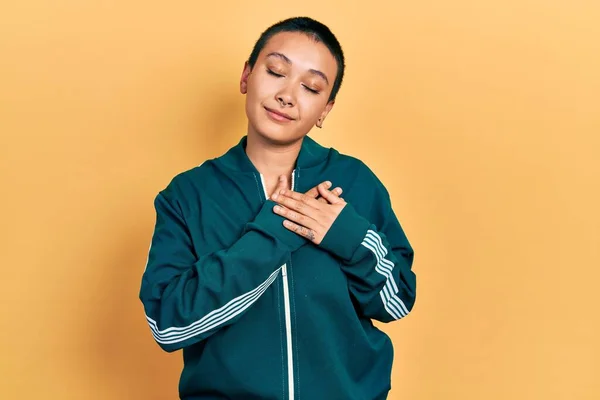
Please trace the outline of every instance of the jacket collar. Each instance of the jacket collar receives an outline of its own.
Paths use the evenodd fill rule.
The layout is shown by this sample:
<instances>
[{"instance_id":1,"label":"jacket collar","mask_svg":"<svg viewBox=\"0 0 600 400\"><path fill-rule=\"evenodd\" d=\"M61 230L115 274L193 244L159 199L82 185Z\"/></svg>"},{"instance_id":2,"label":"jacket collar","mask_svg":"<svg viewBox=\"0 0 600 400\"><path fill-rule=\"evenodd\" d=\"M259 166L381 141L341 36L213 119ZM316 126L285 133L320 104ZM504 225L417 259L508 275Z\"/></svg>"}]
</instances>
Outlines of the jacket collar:
<instances>
[{"instance_id":1,"label":"jacket collar","mask_svg":"<svg viewBox=\"0 0 600 400\"><path fill-rule=\"evenodd\" d=\"M300 151L296 163L295 169L299 170L308 169L319 165L325 161L330 153L330 149L324 147L308 136L304 136ZM248 172L259 173L245 152L247 141L247 134L241 138L239 142L220 157L216 159L231 169L243 172Z\"/></svg>"}]
</instances>

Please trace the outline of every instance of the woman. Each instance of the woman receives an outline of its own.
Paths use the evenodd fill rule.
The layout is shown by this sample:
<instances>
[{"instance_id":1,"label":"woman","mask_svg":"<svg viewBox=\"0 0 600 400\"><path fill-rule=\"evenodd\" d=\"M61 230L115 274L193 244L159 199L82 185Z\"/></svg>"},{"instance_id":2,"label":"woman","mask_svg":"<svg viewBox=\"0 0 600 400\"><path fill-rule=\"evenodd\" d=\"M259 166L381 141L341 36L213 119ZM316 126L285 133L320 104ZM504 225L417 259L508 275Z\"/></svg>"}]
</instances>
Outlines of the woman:
<instances>
[{"instance_id":1,"label":"woman","mask_svg":"<svg viewBox=\"0 0 600 400\"><path fill-rule=\"evenodd\" d=\"M240 83L241 94L246 94L247 134L225 154L177 176L155 198L157 220L139 294L153 335L160 346L168 352L183 349L184 365L179 387L181 399L385 399L389 390L393 350L389 337L372 325L372 318L386 323L408 315L415 301L416 278L412 270L413 252L394 213L386 188L362 161L322 146L307 136L313 125L320 127L333 106L344 75L344 57L338 41L326 26L310 18L294 18L279 22L263 32L244 67Z\"/></svg>"}]
</instances>

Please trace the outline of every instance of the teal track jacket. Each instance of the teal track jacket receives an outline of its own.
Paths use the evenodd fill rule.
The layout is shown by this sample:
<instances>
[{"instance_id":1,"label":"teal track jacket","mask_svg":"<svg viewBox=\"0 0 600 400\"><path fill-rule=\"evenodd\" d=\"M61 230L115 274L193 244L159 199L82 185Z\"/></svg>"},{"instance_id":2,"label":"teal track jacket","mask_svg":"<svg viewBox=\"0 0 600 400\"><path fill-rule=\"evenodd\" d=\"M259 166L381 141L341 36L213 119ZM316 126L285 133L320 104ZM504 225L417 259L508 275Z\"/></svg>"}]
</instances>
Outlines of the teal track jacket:
<instances>
[{"instance_id":1,"label":"teal track jacket","mask_svg":"<svg viewBox=\"0 0 600 400\"><path fill-rule=\"evenodd\" d=\"M373 325L372 320L388 322L403 318L410 312L415 301L416 277L412 269L413 251L392 208L388 192L371 170L359 160L320 145L308 136L304 138L293 175L293 190L303 193L326 179L343 188L346 205L319 246L284 228L282 217L273 212L274 202L268 198L261 176L244 152L247 140L246 135L225 154L177 175L155 198L156 221L146 266L141 283L140 296L151 332L157 343L168 353L182 349L184 364L179 385L181 399L227 399L364 400L385 399L390 388L393 347L389 337Z\"/></svg>"}]
</instances>

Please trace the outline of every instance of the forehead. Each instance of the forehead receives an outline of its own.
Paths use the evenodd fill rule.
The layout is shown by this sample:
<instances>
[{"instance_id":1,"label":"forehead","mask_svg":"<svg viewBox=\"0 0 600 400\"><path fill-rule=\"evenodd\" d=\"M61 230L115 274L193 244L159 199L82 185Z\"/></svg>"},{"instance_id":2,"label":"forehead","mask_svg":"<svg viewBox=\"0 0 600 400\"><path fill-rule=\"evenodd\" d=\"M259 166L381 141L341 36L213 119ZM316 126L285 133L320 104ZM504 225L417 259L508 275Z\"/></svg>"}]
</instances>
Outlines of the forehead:
<instances>
[{"instance_id":1,"label":"forehead","mask_svg":"<svg viewBox=\"0 0 600 400\"><path fill-rule=\"evenodd\" d=\"M312 69L319 70L326 74L330 82L334 81L337 71L337 64L335 59L329 50L323 43L315 41L312 37L300 32L280 32L271 37L261 51L259 58L263 58L273 52L281 53L290 59L294 68L298 68L304 70L308 70Z\"/></svg>"}]
</instances>

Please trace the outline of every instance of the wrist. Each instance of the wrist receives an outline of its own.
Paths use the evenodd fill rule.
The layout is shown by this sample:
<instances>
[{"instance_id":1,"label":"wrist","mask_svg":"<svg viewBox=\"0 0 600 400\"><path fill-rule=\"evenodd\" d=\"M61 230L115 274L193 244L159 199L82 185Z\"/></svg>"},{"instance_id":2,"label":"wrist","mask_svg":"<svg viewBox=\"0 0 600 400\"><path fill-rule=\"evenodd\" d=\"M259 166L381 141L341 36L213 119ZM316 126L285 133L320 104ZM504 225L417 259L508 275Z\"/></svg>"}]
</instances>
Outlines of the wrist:
<instances>
[{"instance_id":1,"label":"wrist","mask_svg":"<svg viewBox=\"0 0 600 400\"><path fill-rule=\"evenodd\" d=\"M320 247L345 260L350 260L356 250L361 244L371 223L357 213L352 205L346 204L326 234L321 243Z\"/></svg>"}]
</instances>

